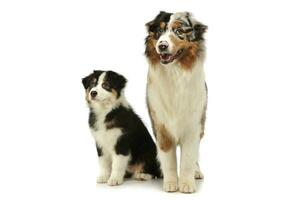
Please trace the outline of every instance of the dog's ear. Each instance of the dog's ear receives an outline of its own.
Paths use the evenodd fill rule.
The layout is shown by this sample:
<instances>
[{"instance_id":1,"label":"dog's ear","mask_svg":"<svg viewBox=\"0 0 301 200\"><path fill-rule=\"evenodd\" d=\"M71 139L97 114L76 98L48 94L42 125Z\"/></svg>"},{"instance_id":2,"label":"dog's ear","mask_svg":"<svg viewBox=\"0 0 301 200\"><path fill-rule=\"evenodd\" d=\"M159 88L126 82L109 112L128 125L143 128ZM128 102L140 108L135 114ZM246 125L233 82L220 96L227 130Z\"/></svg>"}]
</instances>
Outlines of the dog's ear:
<instances>
[{"instance_id":1,"label":"dog's ear","mask_svg":"<svg viewBox=\"0 0 301 200\"><path fill-rule=\"evenodd\" d=\"M204 39L204 34L208 28L207 26L203 24L198 22L199 23L196 23L193 27L193 36L192 40L195 41L205 40Z\"/></svg>"},{"instance_id":2,"label":"dog's ear","mask_svg":"<svg viewBox=\"0 0 301 200\"><path fill-rule=\"evenodd\" d=\"M169 13L164 11L160 11L158 15L151 21L145 24L146 28L148 32L154 32L156 28L155 26L161 22L159 21L168 21L172 13Z\"/></svg>"},{"instance_id":3,"label":"dog's ear","mask_svg":"<svg viewBox=\"0 0 301 200\"><path fill-rule=\"evenodd\" d=\"M205 25L199 22L195 19L191 13L187 12L186 13L186 17L190 25L193 30L193 32L190 38L189 37L190 41L197 41L204 40L204 34L206 31L208 27Z\"/></svg>"}]
</instances>

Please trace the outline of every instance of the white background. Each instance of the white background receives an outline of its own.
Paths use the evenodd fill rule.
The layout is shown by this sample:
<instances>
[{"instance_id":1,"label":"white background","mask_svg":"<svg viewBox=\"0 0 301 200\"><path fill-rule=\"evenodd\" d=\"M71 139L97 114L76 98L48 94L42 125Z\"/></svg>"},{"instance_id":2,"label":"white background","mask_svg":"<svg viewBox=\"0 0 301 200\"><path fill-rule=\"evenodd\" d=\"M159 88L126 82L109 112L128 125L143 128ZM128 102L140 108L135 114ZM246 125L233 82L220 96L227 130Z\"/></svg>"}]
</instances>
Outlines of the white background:
<instances>
[{"instance_id":1,"label":"white background","mask_svg":"<svg viewBox=\"0 0 301 200\"><path fill-rule=\"evenodd\" d=\"M0 4L0 179L0 199L105 199L109 198L170 199L190 198L203 199L300 199L301 164L300 159L301 130L300 125L301 102L300 89L301 48L300 7L297 0L270 1L256 0L244 1L238 0L220 1L212 0L204 1L198 0L104 1L30 0L26 1L2 0ZM160 181L141 182L129 181L118 187L96 185L96 177L98 173L97 156L93 139L89 132L87 120L89 116L80 79L95 69L111 69L123 74L129 79L126 94L129 101L150 129L150 123L145 102L146 75L148 67L144 54L144 39L146 35L144 24L154 18L160 10L171 11L191 11L195 17L209 27L206 35L208 52L205 68L209 91L208 119L205 136L200 148L201 167L205 175L205 180L198 184L198 192L191 195L185 195L178 193L168 194L163 192Z\"/></svg>"}]
</instances>

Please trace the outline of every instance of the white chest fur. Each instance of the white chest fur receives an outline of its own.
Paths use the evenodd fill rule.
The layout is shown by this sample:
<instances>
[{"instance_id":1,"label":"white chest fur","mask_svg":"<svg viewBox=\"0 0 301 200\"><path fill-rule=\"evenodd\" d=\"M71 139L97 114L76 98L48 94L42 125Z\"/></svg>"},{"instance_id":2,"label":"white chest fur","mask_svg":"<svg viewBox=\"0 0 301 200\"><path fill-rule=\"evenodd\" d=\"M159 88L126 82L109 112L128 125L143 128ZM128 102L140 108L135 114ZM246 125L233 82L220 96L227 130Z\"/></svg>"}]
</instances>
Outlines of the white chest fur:
<instances>
[{"instance_id":1,"label":"white chest fur","mask_svg":"<svg viewBox=\"0 0 301 200\"><path fill-rule=\"evenodd\" d=\"M171 132L175 140L177 140L184 134L191 133L200 134L200 122L202 114L206 101L206 96L205 79L203 70L203 66L201 62L197 62L193 68L189 71L183 69L176 65L168 66L164 66L160 65L156 66L152 66L149 68L148 79L147 96L149 104L156 114L156 118L159 122L164 124Z\"/></svg>"},{"instance_id":2,"label":"white chest fur","mask_svg":"<svg viewBox=\"0 0 301 200\"><path fill-rule=\"evenodd\" d=\"M97 121L95 125L97 128L96 132L94 129L90 129L93 136L98 146L101 147L103 152L110 155L114 152L114 149L118 139L122 133L120 129L116 128L110 129L108 131L104 122L105 117L106 116L98 114L100 115L97 115Z\"/></svg>"}]
</instances>

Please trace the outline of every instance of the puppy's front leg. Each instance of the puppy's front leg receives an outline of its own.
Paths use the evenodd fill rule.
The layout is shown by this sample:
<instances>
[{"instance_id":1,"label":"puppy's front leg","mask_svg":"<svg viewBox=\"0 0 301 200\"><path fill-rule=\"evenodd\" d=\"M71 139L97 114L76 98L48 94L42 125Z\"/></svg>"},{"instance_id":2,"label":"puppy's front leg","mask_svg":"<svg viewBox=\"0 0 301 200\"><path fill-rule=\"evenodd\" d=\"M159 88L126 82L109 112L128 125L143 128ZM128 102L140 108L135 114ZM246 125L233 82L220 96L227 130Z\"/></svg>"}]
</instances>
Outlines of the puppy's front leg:
<instances>
[{"instance_id":1,"label":"puppy's front leg","mask_svg":"<svg viewBox=\"0 0 301 200\"><path fill-rule=\"evenodd\" d=\"M179 187L179 191L185 193L191 193L196 191L195 175L195 171L198 154L199 140L196 136L195 138L192 137L188 137L190 138L185 137L183 141L181 141L181 153L180 170Z\"/></svg>"},{"instance_id":2,"label":"puppy's front leg","mask_svg":"<svg viewBox=\"0 0 301 200\"><path fill-rule=\"evenodd\" d=\"M108 181L108 185L114 186L116 185L120 185L123 181L126 170L129 160L129 155L125 156L120 154L119 155L115 154L112 157L112 170L111 175Z\"/></svg>"},{"instance_id":3,"label":"puppy's front leg","mask_svg":"<svg viewBox=\"0 0 301 200\"><path fill-rule=\"evenodd\" d=\"M100 173L98 177L97 178L97 183L107 183L108 180L110 176L111 172L111 161L110 157L106 154L104 154L104 153L100 147L96 145L98 156L99 161Z\"/></svg>"}]
</instances>

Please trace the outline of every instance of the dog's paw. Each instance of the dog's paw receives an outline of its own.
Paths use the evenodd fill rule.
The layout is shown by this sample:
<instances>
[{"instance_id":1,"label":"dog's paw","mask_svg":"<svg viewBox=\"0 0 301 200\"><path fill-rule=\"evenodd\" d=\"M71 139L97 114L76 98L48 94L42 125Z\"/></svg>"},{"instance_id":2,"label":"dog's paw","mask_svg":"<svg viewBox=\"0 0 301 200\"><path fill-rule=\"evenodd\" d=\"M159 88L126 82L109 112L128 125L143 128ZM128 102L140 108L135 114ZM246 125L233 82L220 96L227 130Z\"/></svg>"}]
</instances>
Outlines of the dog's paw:
<instances>
[{"instance_id":1,"label":"dog's paw","mask_svg":"<svg viewBox=\"0 0 301 200\"><path fill-rule=\"evenodd\" d=\"M109 178L108 182L106 183L111 186L115 186L119 185L123 183L123 178Z\"/></svg>"},{"instance_id":2,"label":"dog's paw","mask_svg":"<svg viewBox=\"0 0 301 200\"><path fill-rule=\"evenodd\" d=\"M195 173L195 179L203 179L204 177L203 173L199 170L196 170Z\"/></svg>"},{"instance_id":3,"label":"dog's paw","mask_svg":"<svg viewBox=\"0 0 301 200\"><path fill-rule=\"evenodd\" d=\"M97 179L97 183L102 184L103 183L107 183L109 178L110 177L106 176L100 175L102 176L98 176Z\"/></svg>"},{"instance_id":4,"label":"dog's paw","mask_svg":"<svg viewBox=\"0 0 301 200\"><path fill-rule=\"evenodd\" d=\"M192 180L185 180L181 181L180 179L179 186L179 191L183 193L192 193L196 191L196 184L194 179Z\"/></svg>"},{"instance_id":5,"label":"dog's paw","mask_svg":"<svg viewBox=\"0 0 301 200\"><path fill-rule=\"evenodd\" d=\"M178 188L177 181L165 181L167 182L163 182L163 187L164 191L169 192L176 192Z\"/></svg>"},{"instance_id":6,"label":"dog's paw","mask_svg":"<svg viewBox=\"0 0 301 200\"><path fill-rule=\"evenodd\" d=\"M134 176L134 177L136 180L140 180L144 181L152 179L152 175L151 174L141 173L136 173Z\"/></svg>"}]
</instances>

